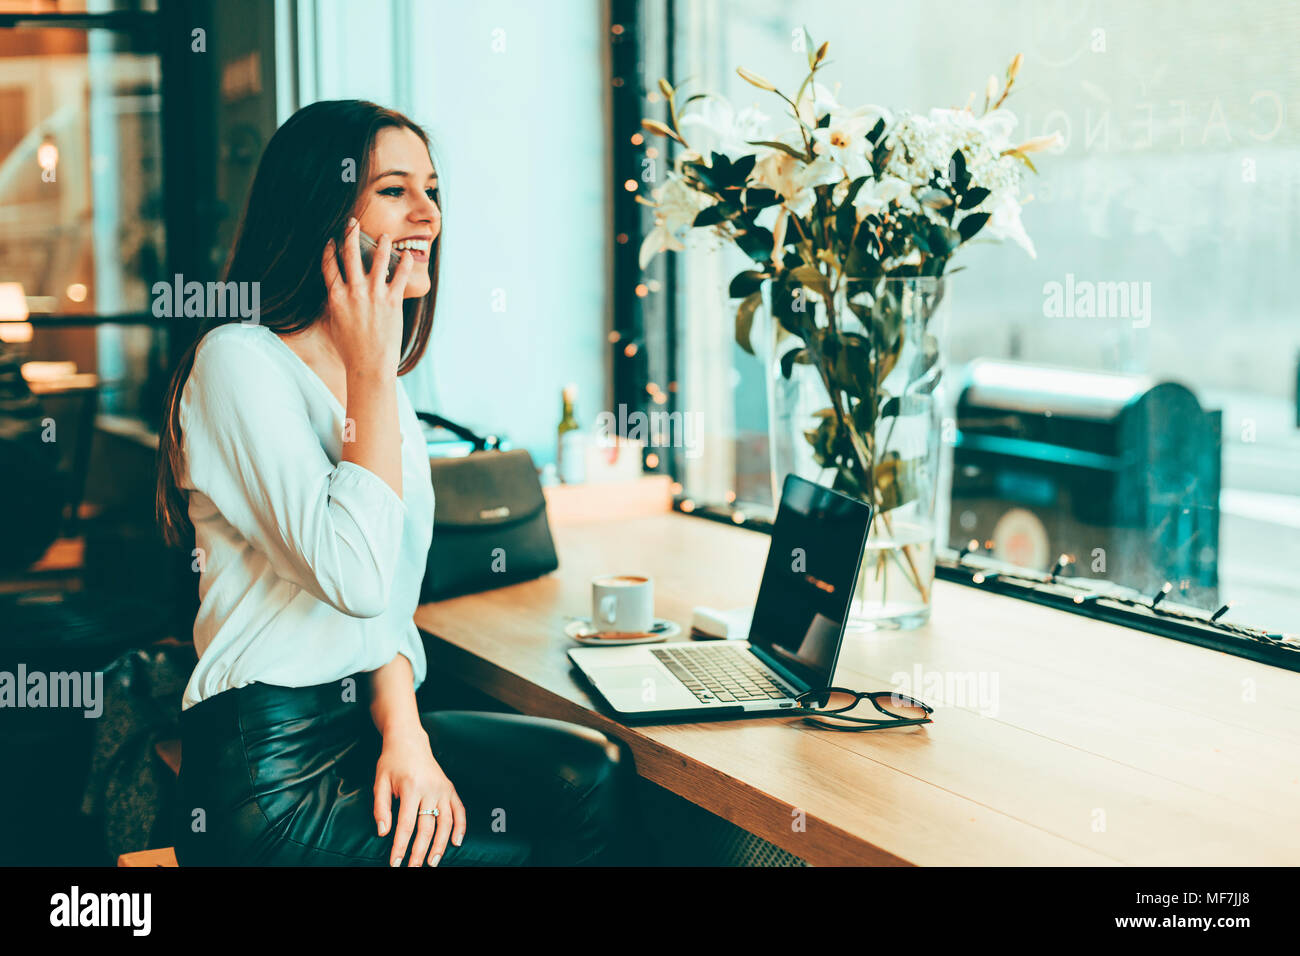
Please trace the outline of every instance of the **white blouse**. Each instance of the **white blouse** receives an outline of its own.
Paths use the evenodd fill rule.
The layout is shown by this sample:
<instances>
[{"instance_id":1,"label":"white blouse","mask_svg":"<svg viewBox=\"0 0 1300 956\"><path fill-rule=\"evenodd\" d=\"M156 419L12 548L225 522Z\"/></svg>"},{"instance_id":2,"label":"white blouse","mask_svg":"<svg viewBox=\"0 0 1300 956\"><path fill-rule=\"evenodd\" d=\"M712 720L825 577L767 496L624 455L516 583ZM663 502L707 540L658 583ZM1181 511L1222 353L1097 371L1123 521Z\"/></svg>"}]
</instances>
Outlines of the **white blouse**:
<instances>
[{"instance_id":1,"label":"white blouse","mask_svg":"<svg viewBox=\"0 0 1300 956\"><path fill-rule=\"evenodd\" d=\"M424 681L428 663L413 619L432 535L434 499L425 439L403 384L396 384L402 444L402 497L370 470L341 458L345 410L323 381L275 332L258 324L230 323L208 332L201 341L178 406L186 471L180 486L189 492L188 515L195 526L200 603L193 632L199 660L184 692L182 710L224 690L258 682L294 687L315 685L380 668L401 652L410 660L416 688Z\"/></svg>"}]
</instances>

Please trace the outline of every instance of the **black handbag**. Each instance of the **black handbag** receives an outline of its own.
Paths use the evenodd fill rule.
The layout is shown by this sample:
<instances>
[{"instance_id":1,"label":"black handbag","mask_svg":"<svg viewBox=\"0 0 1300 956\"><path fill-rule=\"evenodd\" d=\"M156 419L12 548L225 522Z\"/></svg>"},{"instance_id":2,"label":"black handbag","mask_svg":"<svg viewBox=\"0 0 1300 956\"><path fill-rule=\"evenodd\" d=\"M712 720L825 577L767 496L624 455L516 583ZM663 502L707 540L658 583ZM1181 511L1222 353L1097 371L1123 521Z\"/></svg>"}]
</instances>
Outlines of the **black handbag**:
<instances>
[{"instance_id":1,"label":"black handbag","mask_svg":"<svg viewBox=\"0 0 1300 956\"><path fill-rule=\"evenodd\" d=\"M416 412L420 420L446 429L472 444L474 450L467 456L429 459L435 498L434 529L420 596L421 603L498 587L541 576L559 567L547 517L546 503L534 464L527 450L500 450L497 438L484 438L435 414Z\"/></svg>"}]
</instances>

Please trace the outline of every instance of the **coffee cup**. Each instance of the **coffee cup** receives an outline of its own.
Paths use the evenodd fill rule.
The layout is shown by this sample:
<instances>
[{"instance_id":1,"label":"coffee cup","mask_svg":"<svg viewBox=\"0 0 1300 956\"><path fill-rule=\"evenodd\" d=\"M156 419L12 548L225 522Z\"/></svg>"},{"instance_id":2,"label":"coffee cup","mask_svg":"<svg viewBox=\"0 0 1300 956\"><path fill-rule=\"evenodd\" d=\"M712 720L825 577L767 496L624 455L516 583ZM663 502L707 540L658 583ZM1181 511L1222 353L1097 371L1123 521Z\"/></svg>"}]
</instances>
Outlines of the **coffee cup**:
<instances>
[{"instance_id":1,"label":"coffee cup","mask_svg":"<svg viewBox=\"0 0 1300 956\"><path fill-rule=\"evenodd\" d=\"M603 575L592 579L592 626L598 633L645 633L654 625L653 581L645 575Z\"/></svg>"}]
</instances>

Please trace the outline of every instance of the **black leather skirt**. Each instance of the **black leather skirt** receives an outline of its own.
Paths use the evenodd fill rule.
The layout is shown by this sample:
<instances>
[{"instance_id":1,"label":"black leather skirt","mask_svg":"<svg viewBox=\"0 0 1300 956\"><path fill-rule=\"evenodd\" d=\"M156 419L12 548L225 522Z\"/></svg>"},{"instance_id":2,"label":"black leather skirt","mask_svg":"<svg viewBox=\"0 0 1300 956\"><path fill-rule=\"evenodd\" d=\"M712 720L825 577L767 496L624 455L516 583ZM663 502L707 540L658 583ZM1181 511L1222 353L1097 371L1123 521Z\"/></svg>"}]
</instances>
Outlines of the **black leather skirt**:
<instances>
[{"instance_id":1,"label":"black leather skirt","mask_svg":"<svg viewBox=\"0 0 1300 956\"><path fill-rule=\"evenodd\" d=\"M393 835L377 836L373 789L382 740L369 715L368 674L358 674L342 681L300 689L257 683L223 692L181 712L182 760L176 854L181 865L392 865ZM487 712L431 711L420 714L435 757L466 807L467 829L461 847L448 842L439 865L594 865L622 863L619 832L633 774L630 757L601 732L557 720ZM400 802L393 798L391 819L395 830Z\"/></svg>"}]
</instances>

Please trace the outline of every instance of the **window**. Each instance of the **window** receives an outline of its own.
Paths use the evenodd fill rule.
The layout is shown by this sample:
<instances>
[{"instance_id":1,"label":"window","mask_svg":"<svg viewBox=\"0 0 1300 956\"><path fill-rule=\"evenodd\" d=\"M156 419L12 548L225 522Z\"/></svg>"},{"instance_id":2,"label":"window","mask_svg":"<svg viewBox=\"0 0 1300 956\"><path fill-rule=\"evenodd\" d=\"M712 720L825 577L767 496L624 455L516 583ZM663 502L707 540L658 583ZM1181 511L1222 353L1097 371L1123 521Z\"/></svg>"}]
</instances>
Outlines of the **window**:
<instances>
[{"instance_id":1,"label":"window","mask_svg":"<svg viewBox=\"0 0 1300 956\"><path fill-rule=\"evenodd\" d=\"M1292 39L1300 32L1300 10L1283 0L1261 0L1231 9L1203 0L1174 5L1019 3L1015 2L867 4L850 0L697 0L667 4L663 17L641 8L645 68L640 76L643 116L664 117L656 80L667 71L686 94L712 92L780 119L781 103L736 76L741 65L792 91L806 73L799 28L830 44L827 78L840 81L839 101L924 111L937 106L960 106L1019 51L1025 59L1011 107L1024 138L1060 131L1066 146L1041 160L1023 216L1037 258L1010 243L974 245L959 252L950 292L948 451L953 462L938 546L994 541L994 556L1042 573L1064 552L1076 558L1070 573L1150 595L1170 580L1169 601L1211 611L1233 602L1224 619L1276 632L1300 630L1300 408L1296 407L1300 338L1292 288L1300 195L1300 138L1291 113L1300 99ZM657 314L671 329L679 409L703 416L707 454L674 458L674 473L692 502L738 506L751 515L770 508L764 368L735 345L727 281L745 260L735 250L702 247L658 257L639 281L659 288L641 308L650 329ZM1137 476L1113 488L1087 469L1104 461L1079 457L1154 387L1182 392L1122 446ZM1148 518L1135 524L1102 504L1143 500ZM666 149L665 141L649 136L627 162L640 166L647 148Z\"/></svg>"},{"instance_id":2,"label":"window","mask_svg":"<svg viewBox=\"0 0 1300 956\"><path fill-rule=\"evenodd\" d=\"M166 249L163 216L160 126L160 61L144 15L121 10L122 20L107 12L80 18L86 4L69 4L46 16L4 17L0 23L0 261L0 280L26 305L3 318L27 317L26 327L0 322L0 334L24 343L25 358L72 360L80 374L59 381L82 381L89 372L98 379L100 410L136 416L154 412L145 385L161 358L161 337L139 321L149 310L151 284L165 271ZM33 4L0 4L0 14L34 12Z\"/></svg>"},{"instance_id":3,"label":"window","mask_svg":"<svg viewBox=\"0 0 1300 956\"><path fill-rule=\"evenodd\" d=\"M438 413L480 431L505 435L515 448L528 448L538 466L554 461L563 387L578 385L578 415L590 422L606 404L605 335L607 327L608 187L606 98L602 88L604 16L598 0L576 0L539 4L502 0L459 5L403 2L380 6L323 0L303 0L298 5L300 106L317 99L364 97L406 112L429 132L439 174L447 239L442 255L437 313L426 358L404 379L417 407ZM377 52L358 59L357 47Z\"/></svg>"}]
</instances>

